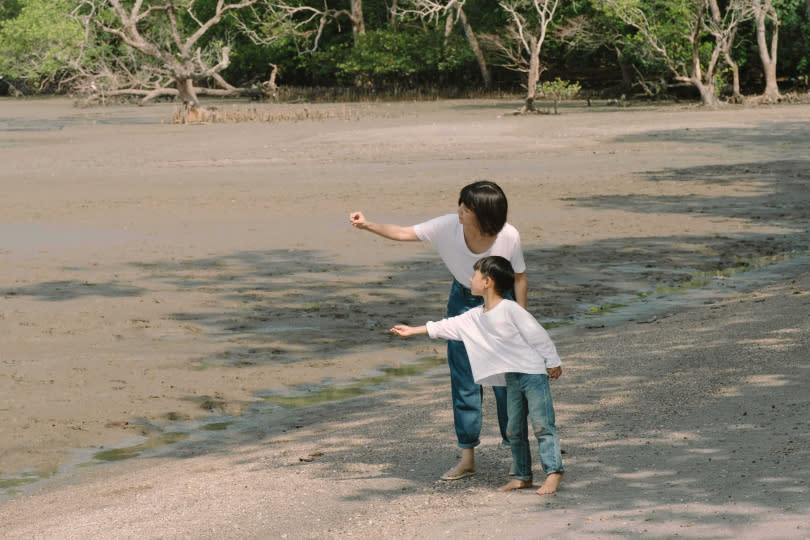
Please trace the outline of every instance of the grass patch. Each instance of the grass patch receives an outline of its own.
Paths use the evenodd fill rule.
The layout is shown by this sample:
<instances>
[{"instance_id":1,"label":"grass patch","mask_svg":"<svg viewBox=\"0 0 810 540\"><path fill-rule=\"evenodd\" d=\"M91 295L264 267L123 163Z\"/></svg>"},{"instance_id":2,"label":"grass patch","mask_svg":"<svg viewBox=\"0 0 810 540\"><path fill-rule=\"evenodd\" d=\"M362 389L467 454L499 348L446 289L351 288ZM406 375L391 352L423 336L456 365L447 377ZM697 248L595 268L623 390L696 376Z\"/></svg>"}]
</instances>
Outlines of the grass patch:
<instances>
[{"instance_id":1,"label":"grass patch","mask_svg":"<svg viewBox=\"0 0 810 540\"><path fill-rule=\"evenodd\" d=\"M627 304L611 303L607 303L597 306L592 306L588 308L588 315L597 316L607 313L611 313L616 311L616 310L627 306Z\"/></svg>"},{"instance_id":2,"label":"grass patch","mask_svg":"<svg viewBox=\"0 0 810 540\"><path fill-rule=\"evenodd\" d=\"M190 434L183 432L166 432L155 437L151 437L142 443L131 446L100 451L93 454L93 459L98 461L111 462L120 461L133 458L141 455L144 451L172 444L187 439Z\"/></svg>"},{"instance_id":3,"label":"grass patch","mask_svg":"<svg viewBox=\"0 0 810 540\"><path fill-rule=\"evenodd\" d=\"M46 477L47 476L31 472L27 472L14 476L0 477L0 489L4 490L8 490L20 487L34 483Z\"/></svg>"},{"instance_id":4,"label":"grass patch","mask_svg":"<svg viewBox=\"0 0 810 540\"><path fill-rule=\"evenodd\" d=\"M233 424L233 422L217 422L213 423L209 423L201 426L200 429L207 431L222 431L226 430L229 426Z\"/></svg>"},{"instance_id":5,"label":"grass patch","mask_svg":"<svg viewBox=\"0 0 810 540\"><path fill-rule=\"evenodd\" d=\"M381 368L382 374L363 377L347 385L323 387L303 395L293 396L267 395L262 398L266 401L287 408L304 407L323 403L343 400L370 393L378 386L389 382L397 378L418 375L432 368L445 363L444 357L430 357L422 359L418 362L397 367L387 367Z\"/></svg>"}]
</instances>

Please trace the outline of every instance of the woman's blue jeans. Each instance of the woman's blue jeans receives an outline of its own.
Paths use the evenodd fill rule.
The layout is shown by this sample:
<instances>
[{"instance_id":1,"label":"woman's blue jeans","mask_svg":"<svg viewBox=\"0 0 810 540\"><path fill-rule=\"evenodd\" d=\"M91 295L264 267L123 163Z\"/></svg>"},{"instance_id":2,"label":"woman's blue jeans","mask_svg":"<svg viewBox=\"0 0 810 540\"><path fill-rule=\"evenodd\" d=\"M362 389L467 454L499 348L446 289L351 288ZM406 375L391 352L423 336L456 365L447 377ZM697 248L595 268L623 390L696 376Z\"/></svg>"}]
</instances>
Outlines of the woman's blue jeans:
<instances>
[{"instance_id":1,"label":"woman's blue jeans","mask_svg":"<svg viewBox=\"0 0 810 540\"><path fill-rule=\"evenodd\" d=\"M548 376L544 374L506 373L508 413L509 419L507 430L512 452L515 478L532 482L531 452L528 437L528 418L531 422L534 433L538 441L540 461L544 472L547 474L564 472L561 455L560 445L555 423L555 418Z\"/></svg>"},{"instance_id":2,"label":"woman's blue jeans","mask_svg":"<svg viewBox=\"0 0 810 540\"><path fill-rule=\"evenodd\" d=\"M459 448L473 448L479 445L482 422L482 410L483 388L474 381L466 349L461 341L449 340L447 347L447 355L451 381L451 388L455 427ZM447 318L457 316L483 303L483 297L472 295L471 290L454 279L447 305ZM508 420L505 387L492 387L495 395L499 426L503 444L509 444L506 429ZM503 297L513 299L512 291Z\"/></svg>"}]
</instances>

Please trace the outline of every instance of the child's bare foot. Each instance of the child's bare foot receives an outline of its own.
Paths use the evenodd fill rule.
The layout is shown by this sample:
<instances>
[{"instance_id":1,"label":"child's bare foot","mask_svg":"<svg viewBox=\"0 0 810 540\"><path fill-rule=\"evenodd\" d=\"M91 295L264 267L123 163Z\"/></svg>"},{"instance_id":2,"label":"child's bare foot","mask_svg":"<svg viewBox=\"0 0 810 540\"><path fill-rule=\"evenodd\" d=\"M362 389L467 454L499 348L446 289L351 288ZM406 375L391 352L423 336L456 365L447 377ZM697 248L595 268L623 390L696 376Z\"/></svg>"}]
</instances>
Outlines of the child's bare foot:
<instances>
[{"instance_id":1,"label":"child's bare foot","mask_svg":"<svg viewBox=\"0 0 810 540\"><path fill-rule=\"evenodd\" d=\"M537 494L541 495L552 494L556 492L561 482L563 474L561 473L553 473L548 475L546 479L540 487L536 492Z\"/></svg>"},{"instance_id":2,"label":"child's bare foot","mask_svg":"<svg viewBox=\"0 0 810 540\"><path fill-rule=\"evenodd\" d=\"M506 484L497 489L500 492L505 492L515 490L529 488L533 486L532 482L519 479L512 479Z\"/></svg>"}]
</instances>

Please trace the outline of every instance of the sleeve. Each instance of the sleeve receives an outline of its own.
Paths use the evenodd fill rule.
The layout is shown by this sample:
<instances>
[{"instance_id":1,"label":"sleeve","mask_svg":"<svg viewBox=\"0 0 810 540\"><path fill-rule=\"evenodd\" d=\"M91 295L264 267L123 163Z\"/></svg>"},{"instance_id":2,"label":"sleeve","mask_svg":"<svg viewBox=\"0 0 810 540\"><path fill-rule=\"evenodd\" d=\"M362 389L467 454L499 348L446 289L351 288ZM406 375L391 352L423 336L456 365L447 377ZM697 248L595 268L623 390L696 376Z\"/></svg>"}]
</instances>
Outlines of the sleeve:
<instances>
[{"instance_id":1,"label":"sleeve","mask_svg":"<svg viewBox=\"0 0 810 540\"><path fill-rule=\"evenodd\" d=\"M413 226L414 232L421 241L432 243L436 243L437 238L441 235L443 230L447 227L448 217L453 215L443 215L415 225Z\"/></svg>"},{"instance_id":2,"label":"sleeve","mask_svg":"<svg viewBox=\"0 0 810 540\"><path fill-rule=\"evenodd\" d=\"M526 265L522 248L520 235L518 230L508 222L499 234L495 246L492 247L491 255L499 255L509 260L515 272L516 273L526 273Z\"/></svg>"},{"instance_id":3,"label":"sleeve","mask_svg":"<svg viewBox=\"0 0 810 540\"><path fill-rule=\"evenodd\" d=\"M514 228L514 244L512 257L509 259L512 265L515 273L525 273L527 268L525 261L519 232Z\"/></svg>"},{"instance_id":4,"label":"sleeve","mask_svg":"<svg viewBox=\"0 0 810 540\"><path fill-rule=\"evenodd\" d=\"M462 334L461 330L464 324L465 317L470 311L454 317L443 319L439 321L427 321L426 326L429 337L433 339L462 340Z\"/></svg>"},{"instance_id":5,"label":"sleeve","mask_svg":"<svg viewBox=\"0 0 810 540\"><path fill-rule=\"evenodd\" d=\"M512 314L517 327L530 346L543 358L546 368L561 366L562 362L557 352L554 344L546 330L536 320L533 315L515 303L516 309L513 309Z\"/></svg>"}]
</instances>

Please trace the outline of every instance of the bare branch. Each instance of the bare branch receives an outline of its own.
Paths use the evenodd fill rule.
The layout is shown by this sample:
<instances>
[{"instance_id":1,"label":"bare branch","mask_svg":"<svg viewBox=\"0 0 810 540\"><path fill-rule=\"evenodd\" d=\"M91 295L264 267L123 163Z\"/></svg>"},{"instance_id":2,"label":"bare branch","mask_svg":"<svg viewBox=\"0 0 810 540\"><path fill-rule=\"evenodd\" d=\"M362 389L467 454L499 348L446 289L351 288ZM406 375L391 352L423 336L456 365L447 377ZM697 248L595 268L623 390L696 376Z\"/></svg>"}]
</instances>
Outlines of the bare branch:
<instances>
[{"instance_id":1,"label":"bare branch","mask_svg":"<svg viewBox=\"0 0 810 540\"><path fill-rule=\"evenodd\" d=\"M254 43L262 45L267 45L287 36L295 37L297 47L300 41L307 41L312 44L298 51L313 54L318 48L320 40L327 25L342 15L351 15L345 10L321 9L306 5L294 6L279 2L265 2L263 12L259 13L256 9L252 7L246 10L248 22L237 16L236 22L240 30ZM262 33L255 31L256 26L262 28Z\"/></svg>"},{"instance_id":2,"label":"bare branch","mask_svg":"<svg viewBox=\"0 0 810 540\"><path fill-rule=\"evenodd\" d=\"M218 51L195 46L201 37L229 14L258 4L260 0L216 1L213 16L203 21L193 12L198 0L173 1L169 0L158 3L147 3L137 0L128 9L121 0L82 0L80 7L90 13L83 18L88 37L91 26L117 37L132 50L146 57L133 57L124 62L117 59L101 59L97 73L81 72L84 82L76 81L86 95L100 94L107 96L128 94L142 96L145 101L161 95L177 96L196 106L198 94L203 90L194 86L195 82L210 80L218 86L221 92L237 93L242 90L229 84L220 74L229 64L230 48L225 44ZM190 17L197 26L192 32L185 33L178 9ZM98 15L103 8L108 8L115 19L106 22ZM127 61L138 68L131 72L126 66ZM149 33L141 33L148 26Z\"/></svg>"},{"instance_id":3,"label":"bare branch","mask_svg":"<svg viewBox=\"0 0 810 540\"><path fill-rule=\"evenodd\" d=\"M510 21L509 29L501 36L488 39L494 45L504 61L503 65L509 69L526 72L527 76L526 88L527 94L522 113L535 112L534 101L540 76L544 69L540 62L540 55L549 27L554 19L560 0L502 0L499 5L508 14Z\"/></svg>"},{"instance_id":4,"label":"bare branch","mask_svg":"<svg viewBox=\"0 0 810 540\"><path fill-rule=\"evenodd\" d=\"M253 6L261 0L245 0L232 4L225 4L224 0L218 0L215 14L207 21L201 25L199 29L187 39L185 46L186 50L190 50L203 35L215 25L227 14L244 8Z\"/></svg>"}]
</instances>

